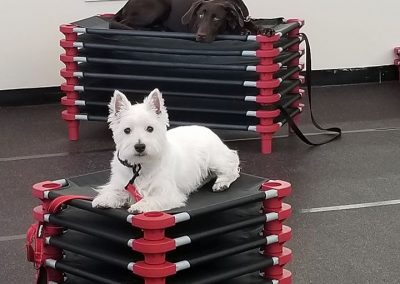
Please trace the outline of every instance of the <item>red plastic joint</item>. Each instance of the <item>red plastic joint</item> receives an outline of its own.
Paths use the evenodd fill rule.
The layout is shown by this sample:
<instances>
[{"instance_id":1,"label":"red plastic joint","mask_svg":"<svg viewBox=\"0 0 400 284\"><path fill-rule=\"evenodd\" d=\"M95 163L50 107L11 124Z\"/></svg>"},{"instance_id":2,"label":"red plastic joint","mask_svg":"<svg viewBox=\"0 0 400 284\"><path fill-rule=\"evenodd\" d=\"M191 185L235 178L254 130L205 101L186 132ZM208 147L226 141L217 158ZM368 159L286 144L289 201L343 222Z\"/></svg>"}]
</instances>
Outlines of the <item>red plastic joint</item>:
<instances>
[{"instance_id":1,"label":"red plastic joint","mask_svg":"<svg viewBox=\"0 0 400 284\"><path fill-rule=\"evenodd\" d=\"M75 41L70 41L63 39L65 40L60 40L60 46L66 51L66 55L70 56L74 56L78 55L78 50L74 45Z\"/></svg>"},{"instance_id":2,"label":"red plastic joint","mask_svg":"<svg viewBox=\"0 0 400 284\"><path fill-rule=\"evenodd\" d=\"M65 24L60 26L60 31L65 35L65 39L68 41L73 41L77 40L78 35L76 34L78 33L74 32L74 28L78 27L77 26L72 24Z\"/></svg>"},{"instance_id":3,"label":"red plastic joint","mask_svg":"<svg viewBox=\"0 0 400 284\"><path fill-rule=\"evenodd\" d=\"M261 134L267 134L271 135L277 131L279 130L280 126L277 124L274 124L270 125L257 125L256 128L256 132L260 133Z\"/></svg>"},{"instance_id":4,"label":"red plastic joint","mask_svg":"<svg viewBox=\"0 0 400 284\"><path fill-rule=\"evenodd\" d=\"M65 34L67 34L76 33L72 30L78 26L71 24L62 24L64 25L60 25L60 31Z\"/></svg>"},{"instance_id":5,"label":"red plastic joint","mask_svg":"<svg viewBox=\"0 0 400 284\"><path fill-rule=\"evenodd\" d=\"M75 70L67 70L67 68L64 68L60 70L60 75L64 78L65 78L67 86L68 85L77 85L79 81L77 77L74 76L74 71L77 71Z\"/></svg>"},{"instance_id":6,"label":"red plastic joint","mask_svg":"<svg viewBox=\"0 0 400 284\"><path fill-rule=\"evenodd\" d=\"M77 71L78 69L78 63L74 61L74 56L66 55L67 54L64 54L60 55L60 60L65 64L66 68L66 70L71 71Z\"/></svg>"},{"instance_id":7,"label":"red plastic joint","mask_svg":"<svg viewBox=\"0 0 400 284\"><path fill-rule=\"evenodd\" d=\"M260 119L260 125L265 126L271 126L273 123L274 118L275 118L280 115L280 110L278 109L276 110L260 110L256 111L256 117Z\"/></svg>"},{"instance_id":8,"label":"red plastic joint","mask_svg":"<svg viewBox=\"0 0 400 284\"><path fill-rule=\"evenodd\" d=\"M273 64L271 65L257 65L256 68L256 72L259 73L260 77L260 81L269 81L274 79L274 73L278 71L280 68L278 64Z\"/></svg>"},{"instance_id":9,"label":"red plastic joint","mask_svg":"<svg viewBox=\"0 0 400 284\"><path fill-rule=\"evenodd\" d=\"M135 251L143 253L145 258L144 262L148 264L161 264L165 262L165 253L174 250L176 247L175 241L169 238L165 238L161 240L151 241L141 238L133 242L132 249Z\"/></svg>"},{"instance_id":10,"label":"red plastic joint","mask_svg":"<svg viewBox=\"0 0 400 284\"><path fill-rule=\"evenodd\" d=\"M281 97L279 94L274 94L270 96L260 95L256 96L256 102L260 104L271 104L275 103L279 101Z\"/></svg>"},{"instance_id":11,"label":"red plastic joint","mask_svg":"<svg viewBox=\"0 0 400 284\"><path fill-rule=\"evenodd\" d=\"M278 242L276 243L270 244L266 246L264 250L264 254L270 256L277 256L281 254L282 253L284 244L292 238L292 231L290 227L284 225L283 224L281 232L277 232L270 230L266 230L265 227L263 232L264 236L277 235L278 237Z\"/></svg>"},{"instance_id":12,"label":"red plastic joint","mask_svg":"<svg viewBox=\"0 0 400 284\"><path fill-rule=\"evenodd\" d=\"M260 190L265 191L271 190L273 189L277 191L277 197L269 199L264 200L263 203L264 212L268 213L271 212L278 212L283 209L282 208L283 204L282 199L290 195L292 190L291 185L290 183L284 181L278 180L269 180L263 184Z\"/></svg>"},{"instance_id":13,"label":"red plastic joint","mask_svg":"<svg viewBox=\"0 0 400 284\"><path fill-rule=\"evenodd\" d=\"M69 113L69 112L65 110L63 111L62 112L62 118L67 121L74 121L76 120L75 115L74 113Z\"/></svg>"},{"instance_id":14,"label":"red plastic joint","mask_svg":"<svg viewBox=\"0 0 400 284\"><path fill-rule=\"evenodd\" d=\"M38 221L40 222L44 222L44 215L48 213L44 210L44 209L42 205L41 205L34 207L33 212L33 218Z\"/></svg>"},{"instance_id":15,"label":"red plastic joint","mask_svg":"<svg viewBox=\"0 0 400 284\"><path fill-rule=\"evenodd\" d=\"M69 85L64 83L62 84L61 85L61 90L65 92L75 92L75 85Z\"/></svg>"},{"instance_id":16,"label":"red plastic joint","mask_svg":"<svg viewBox=\"0 0 400 284\"><path fill-rule=\"evenodd\" d=\"M76 101L75 99L71 99L65 96L61 98L61 101L62 105L69 106L75 106L75 101Z\"/></svg>"},{"instance_id":17,"label":"red plastic joint","mask_svg":"<svg viewBox=\"0 0 400 284\"><path fill-rule=\"evenodd\" d=\"M260 89L274 89L278 87L281 83L281 81L276 79L272 80L266 81L257 81L256 83L256 87Z\"/></svg>"},{"instance_id":18,"label":"red plastic joint","mask_svg":"<svg viewBox=\"0 0 400 284\"><path fill-rule=\"evenodd\" d=\"M58 235L62 233L63 228L58 226L46 223L45 228L45 229L43 232L44 237ZM42 205L38 205L40 206L36 206L33 210L33 215L34 219L40 222L44 222L44 215L49 213L47 211Z\"/></svg>"},{"instance_id":19,"label":"red plastic joint","mask_svg":"<svg viewBox=\"0 0 400 284\"><path fill-rule=\"evenodd\" d=\"M60 42L60 46L64 48L64 49L75 48L74 43L73 41L68 41L64 39L61 39Z\"/></svg>"},{"instance_id":20,"label":"red plastic joint","mask_svg":"<svg viewBox=\"0 0 400 284\"><path fill-rule=\"evenodd\" d=\"M278 64L274 64L270 65L257 65L256 68L256 72L261 73L273 73L279 70L279 68L280 68Z\"/></svg>"},{"instance_id":21,"label":"red plastic joint","mask_svg":"<svg viewBox=\"0 0 400 284\"><path fill-rule=\"evenodd\" d=\"M135 215L132 219L132 225L139 228L143 229L144 235L143 239L154 241L158 240L162 240L165 236L165 228L171 227L175 225L175 219L172 215L162 212L148 212L143 214Z\"/></svg>"},{"instance_id":22,"label":"red plastic joint","mask_svg":"<svg viewBox=\"0 0 400 284\"><path fill-rule=\"evenodd\" d=\"M278 213L278 220L281 221L288 219L292 214L292 209L291 205L290 205L286 203L282 203L282 207L280 211L275 213Z\"/></svg>"},{"instance_id":23,"label":"red plastic joint","mask_svg":"<svg viewBox=\"0 0 400 284\"><path fill-rule=\"evenodd\" d=\"M78 119L77 121L75 116L78 112L78 110L77 109L75 114L75 112L70 112L70 110L66 110L62 111L62 118L67 121L68 131L69 140L73 141L77 141L79 138L79 122ZM71 111L75 111L74 109Z\"/></svg>"},{"instance_id":24,"label":"red plastic joint","mask_svg":"<svg viewBox=\"0 0 400 284\"><path fill-rule=\"evenodd\" d=\"M256 126L256 132L260 133L261 139L261 150L262 154L270 154L272 151L272 138L273 134L279 130L280 126L281 125L277 124L263 125L261 124ZM262 121L261 121L261 123L266 123Z\"/></svg>"},{"instance_id":25,"label":"red plastic joint","mask_svg":"<svg viewBox=\"0 0 400 284\"><path fill-rule=\"evenodd\" d=\"M279 180L270 180L263 183L260 190L264 191L273 190L277 190L278 194L278 198L281 198L289 196L291 194L292 188L290 183L285 181Z\"/></svg>"},{"instance_id":26,"label":"red plastic joint","mask_svg":"<svg viewBox=\"0 0 400 284\"><path fill-rule=\"evenodd\" d=\"M256 50L256 57L264 59L268 58L268 59L272 60L277 56L279 55L281 51L279 49L275 48L271 49L260 49Z\"/></svg>"},{"instance_id":27,"label":"red plastic joint","mask_svg":"<svg viewBox=\"0 0 400 284\"><path fill-rule=\"evenodd\" d=\"M60 70L60 75L65 78L73 78L75 77L74 72L75 71L66 70L68 69L64 68Z\"/></svg>"},{"instance_id":28,"label":"red plastic joint","mask_svg":"<svg viewBox=\"0 0 400 284\"><path fill-rule=\"evenodd\" d=\"M61 54L60 56L60 60L65 63L68 63L75 62L74 60L74 56L70 56L65 54Z\"/></svg>"},{"instance_id":29,"label":"red plastic joint","mask_svg":"<svg viewBox=\"0 0 400 284\"><path fill-rule=\"evenodd\" d=\"M282 244L290 240L291 240L292 236L292 231L291 227L284 225L280 234L278 234L278 243L281 244Z\"/></svg>"},{"instance_id":30,"label":"red plastic joint","mask_svg":"<svg viewBox=\"0 0 400 284\"><path fill-rule=\"evenodd\" d=\"M278 219L267 222L264 225L264 231L266 232L270 232L271 234L275 234L281 232L283 228L283 222L290 217L292 213L292 209L290 205L285 203L282 203L281 209L279 211L273 210L267 210L263 209L266 214L271 213L273 212L278 213Z\"/></svg>"},{"instance_id":31,"label":"red plastic joint","mask_svg":"<svg viewBox=\"0 0 400 284\"><path fill-rule=\"evenodd\" d=\"M135 263L133 267L133 273L137 275L145 278L147 284L147 278L158 278L158 279L167 277L175 274L176 272L176 268L175 264L168 262L166 262L162 264L148 264L143 261L140 261Z\"/></svg>"},{"instance_id":32,"label":"red plastic joint","mask_svg":"<svg viewBox=\"0 0 400 284\"><path fill-rule=\"evenodd\" d=\"M292 284L292 276L291 272L285 269L282 270L282 275L273 277L269 277L266 275L264 276L265 278L278 281L278 284Z\"/></svg>"},{"instance_id":33,"label":"red plastic joint","mask_svg":"<svg viewBox=\"0 0 400 284\"><path fill-rule=\"evenodd\" d=\"M42 200L45 199L44 192L53 190L57 190L61 188L62 186L61 184L50 181L46 181L38 183L37 183L32 186L32 192L33 196Z\"/></svg>"},{"instance_id":34,"label":"red plastic joint","mask_svg":"<svg viewBox=\"0 0 400 284\"><path fill-rule=\"evenodd\" d=\"M284 247L282 251L283 252L278 255L273 256L277 258L278 258L278 264L275 265L270 267L267 267L264 271L266 277L269 278L275 279L281 277L283 274L283 267L287 264L292 260L292 251L289 249Z\"/></svg>"},{"instance_id":35,"label":"red plastic joint","mask_svg":"<svg viewBox=\"0 0 400 284\"><path fill-rule=\"evenodd\" d=\"M278 116L279 116L280 112L278 108L277 110L262 110L256 111L256 117L261 118L274 118Z\"/></svg>"},{"instance_id":36,"label":"red plastic joint","mask_svg":"<svg viewBox=\"0 0 400 284\"><path fill-rule=\"evenodd\" d=\"M282 253L280 255L276 256L279 260L279 261L278 265L283 266L287 264L292 261L292 250L288 248L284 247Z\"/></svg>"},{"instance_id":37,"label":"red plastic joint","mask_svg":"<svg viewBox=\"0 0 400 284\"><path fill-rule=\"evenodd\" d=\"M80 97L79 96L78 92L75 91L75 85L71 85L64 83L61 86L61 90L65 92L66 96L67 99L75 101L76 100ZM70 112L78 113L77 109L79 108L75 107L75 103L74 106L74 111L68 110ZM61 101L62 103L62 100Z\"/></svg>"}]
</instances>

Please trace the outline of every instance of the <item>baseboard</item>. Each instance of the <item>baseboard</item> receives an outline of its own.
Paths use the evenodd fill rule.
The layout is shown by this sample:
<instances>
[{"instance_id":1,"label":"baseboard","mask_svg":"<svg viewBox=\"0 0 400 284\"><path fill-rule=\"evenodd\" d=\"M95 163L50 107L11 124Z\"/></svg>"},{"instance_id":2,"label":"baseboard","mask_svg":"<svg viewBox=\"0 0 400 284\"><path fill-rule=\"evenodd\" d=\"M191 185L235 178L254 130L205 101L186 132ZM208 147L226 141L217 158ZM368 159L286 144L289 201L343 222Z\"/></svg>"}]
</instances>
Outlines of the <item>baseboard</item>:
<instances>
[{"instance_id":1,"label":"baseboard","mask_svg":"<svg viewBox=\"0 0 400 284\"><path fill-rule=\"evenodd\" d=\"M387 66L382 66L359 68L334 69L326 70L314 70L312 73L312 83L314 86L335 85L355 84L366 83L382 83L380 82L399 80L399 71L397 66L391 65L385 65Z\"/></svg>"},{"instance_id":2,"label":"baseboard","mask_svg":"<svg viewBox=\"0 0 400 284\"><path fill-rule=\"evenodd\" d=\"M55 87L32 88L24 89L18 89L4 90L0 90L0 106L16 106L25 105L46 104L59 102L63 94L59 86Z\"/></svg>"},{"instance_id":3,"label":"baseboard","mask_svg":"<svg viewBox=\"0 0 400 284\"><path fill-rule=\"evenodd\" d=\"M313 86L338 85L368 83L378 83L388 81L399 80L399 70L397 66L391 65L383 66L360 68L337 69L325 70L316 70L312 71L312 80ZM44 88L16 89L10 90L0 90L0 106L10 106L22 105L45 104L59 102L63 94L59 87L46 87Z\"/></svg>"}]
</instances>

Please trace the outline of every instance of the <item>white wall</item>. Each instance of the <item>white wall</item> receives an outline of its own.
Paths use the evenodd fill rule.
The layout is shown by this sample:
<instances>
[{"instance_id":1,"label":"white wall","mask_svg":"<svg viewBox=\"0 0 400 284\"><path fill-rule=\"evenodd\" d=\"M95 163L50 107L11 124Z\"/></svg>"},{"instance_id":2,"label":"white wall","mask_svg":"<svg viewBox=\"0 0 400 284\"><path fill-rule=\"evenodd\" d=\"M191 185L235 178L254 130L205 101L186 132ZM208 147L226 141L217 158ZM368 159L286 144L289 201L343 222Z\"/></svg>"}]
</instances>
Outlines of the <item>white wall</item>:
<instances>
[{"instance_id":1,"label":"white wall","mask_svg":"<svg viewBox=\"0 0 400 284\"><path fill-rule=\"evenodd\" d=\"M86 2L83 0L29 0L25 1L5 0L0 0L0 8L2 15L0 19L0 89L29 88L52 86L59 85L63 80L59 74L59 70L64 66L59 60L59 55L64 51L59 45L59 40L63 38L63 34L59 33L59 25L71 22L97 14L104 12L115 12L126 2L122 1L100 2Z\"/></svg>"},{"instance_id":2,"label":"white wall","mask_svg":"<svg viewBox=\"0 0 400 284\"><path fill-rule=\"evenodd\" d=\"M393 46L400 46L400 0L390 0L381 1L373 0L286 0L282 1L262 0L245 0L251 10L253 17L270 17L301 18L305 19L306 24L303 30L309 37L312 49L313 69L330 69L374 66L394 64Z\"/></svg>"},{"instance_id":3,"label":"white wall","mask_svg":"<svg viewBox=\"0 0 400 284\"><path fill-rule=\"evenodd\" d=\"M275 1L271 0L245 0L249 7L253 17L265 17L269 18L282 16L286 18L303 18L307 21L304 30L309 36L312 45L314 69L350 68L383 65L393 64L393 46L400 46L400 20L398 16L400 9L400 1L396 0L377 1L373 0L336 0L332 1L296 0ZM42 87L59 85L62 80L58 74L63 65L59 60L59 54L63 51L59 46L59 41L63 36L58 30L59 25L100 13L115 12L123 5L125 1L97 2L86 2L82 0L31 0L27 1L1 0L0 7L2 14L0 21L1 30L0 53L0 89L27 88Z\"/></svg>"}]
</instances>

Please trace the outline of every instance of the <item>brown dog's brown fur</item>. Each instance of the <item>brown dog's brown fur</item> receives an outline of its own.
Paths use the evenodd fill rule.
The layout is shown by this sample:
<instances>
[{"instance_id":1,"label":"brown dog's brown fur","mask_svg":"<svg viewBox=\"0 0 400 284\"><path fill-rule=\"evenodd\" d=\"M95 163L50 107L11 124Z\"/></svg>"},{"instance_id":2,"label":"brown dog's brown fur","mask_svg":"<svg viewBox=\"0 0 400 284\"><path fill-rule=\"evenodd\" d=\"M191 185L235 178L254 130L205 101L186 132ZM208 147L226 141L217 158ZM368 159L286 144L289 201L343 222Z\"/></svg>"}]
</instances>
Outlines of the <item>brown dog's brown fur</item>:
<instances>
[{"instance_id":1,"label":"brown dog's brown fur","mask_svg":"<svg viewBox=\"0 0 400 284\"><path fill-rule=\"evenodd\" d=\"M159 29L177 32L192 32L197 34L196 41L206 42L212 42L218 34L228 33L239 34L245 31L255 32L254 27L250 22L245 22L250 13L242 0L129 0L125 6L113 17L114 28L125 28L141 29L146 28Z\"/></svg>"}]
</instances>

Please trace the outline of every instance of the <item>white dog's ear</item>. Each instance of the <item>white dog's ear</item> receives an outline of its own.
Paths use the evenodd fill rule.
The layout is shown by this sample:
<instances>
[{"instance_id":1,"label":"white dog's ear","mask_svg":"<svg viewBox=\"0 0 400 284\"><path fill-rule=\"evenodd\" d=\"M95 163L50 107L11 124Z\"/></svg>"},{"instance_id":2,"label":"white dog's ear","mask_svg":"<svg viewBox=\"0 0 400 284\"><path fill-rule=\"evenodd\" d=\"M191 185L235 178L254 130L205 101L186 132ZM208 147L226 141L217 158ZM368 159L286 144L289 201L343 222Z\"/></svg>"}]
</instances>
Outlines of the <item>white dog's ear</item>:
<instances>
[{"instance_id":1,"label":"white dog's ear","mask_svg":"<svg viewBox=\"0 0 400 284\"><path fill-rule=\"evenodd\" d=\"M151 109L162 119L163 119L166 125L169 126L169 121L167 112L166 108L164 104L164 100L162 96L162 93L156 87L144 100L144 104L148 106Z\"/></svg>"},{"instance_id":2,"label":"white dog's ear","mask_svg":"<svg viewBox=\"0 0 400 284\"><path fill-rule=\"evenodd\" d=\"M121 92L117 90L115 90L112 98L111 99L109 106L109 111L110 115L116 116L119 113L124 110L128 110L131 105L131 104L125 95Z\"/></svg>"},{"instance_id":3,"label":"white dog's ear","mask_svg":"<svg viewBox=\"0 0 400 284\"><path fill-rule=\"evenodd\" d=\"M115 90L110 102L108 106L109 106L109 113L108 120L110 129L114 129L114 125L115 126L119 123L120 117L120 113L125 110L128 110L131 105L131 104L125 95L121 92L117 90Z\"/></svg>"}]
</instances>

